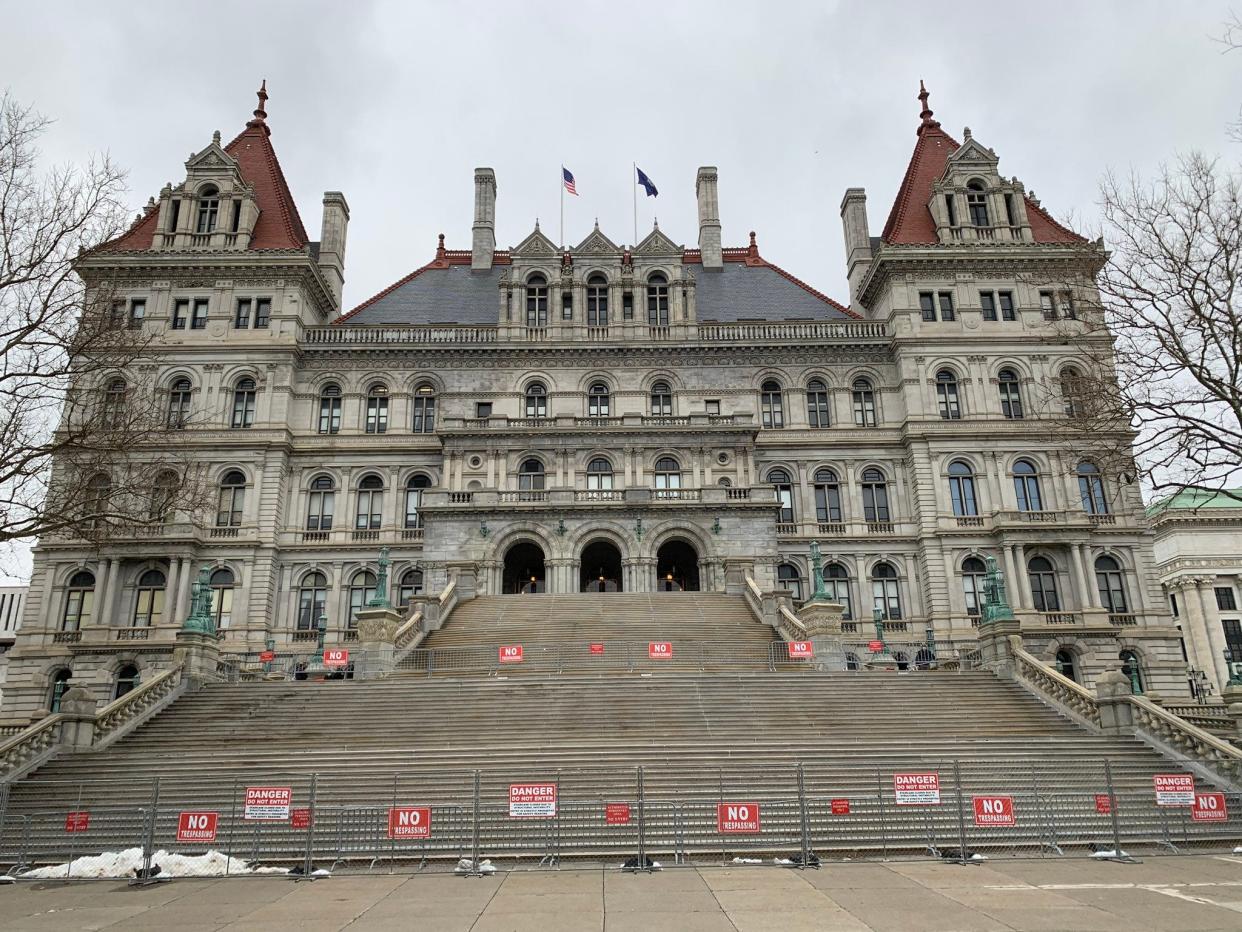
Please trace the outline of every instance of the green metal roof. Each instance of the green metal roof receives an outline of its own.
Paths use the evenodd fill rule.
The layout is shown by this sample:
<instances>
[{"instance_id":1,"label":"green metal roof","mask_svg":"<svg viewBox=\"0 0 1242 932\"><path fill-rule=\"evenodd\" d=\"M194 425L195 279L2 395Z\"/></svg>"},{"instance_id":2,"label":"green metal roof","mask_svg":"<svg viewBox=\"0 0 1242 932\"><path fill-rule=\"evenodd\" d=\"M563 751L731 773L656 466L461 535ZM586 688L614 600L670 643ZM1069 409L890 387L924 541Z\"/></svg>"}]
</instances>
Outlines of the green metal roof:
<instances>
[{"instance_id":1,"label":"green metal roof","mask_svg":"<svg viewBox=\"0 0 1242 932\"><path fill-rule=\"evenodd\" d=\"M1184 490L1147 507L1146 512L1149 516L1154 516L1168 510L1235 509L1242 509L1242 488L1212 492L1197 490Z\"/></svg>"}]
</instances>

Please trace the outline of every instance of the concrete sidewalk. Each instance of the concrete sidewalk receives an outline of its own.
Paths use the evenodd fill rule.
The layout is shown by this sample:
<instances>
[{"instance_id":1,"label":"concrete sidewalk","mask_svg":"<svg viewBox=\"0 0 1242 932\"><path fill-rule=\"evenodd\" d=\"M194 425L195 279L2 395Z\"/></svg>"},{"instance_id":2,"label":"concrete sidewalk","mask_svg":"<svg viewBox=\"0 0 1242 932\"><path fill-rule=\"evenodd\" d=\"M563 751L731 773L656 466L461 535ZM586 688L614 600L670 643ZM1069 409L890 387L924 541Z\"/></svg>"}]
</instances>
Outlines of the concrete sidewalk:
<instances>
[{"instance_id":1,"label":"concrete sidewalk","mask_svg":"<svg viewBox=\"0 0 1242 932\"><path fill-rule=\"evenodd\" d=\"M928 861L834 864L808 871L773 868L681 868L637 876L602 870L523 871L476 879L439 875L342 876L299 884L286 879L177 880L150 888L131 888L119 882L31 882L0 888L0 928L7 930L179 930L367 930L430 929L439 932L551 932L588 930L663 932L846 930L883 932L1001 930L1029 932L1144 932L1148 930L1235 932L1242 927L1242 857L1155 857L1135 866L1077 860L1007 860L963 867Z\"/></svg>"}]
</instances>

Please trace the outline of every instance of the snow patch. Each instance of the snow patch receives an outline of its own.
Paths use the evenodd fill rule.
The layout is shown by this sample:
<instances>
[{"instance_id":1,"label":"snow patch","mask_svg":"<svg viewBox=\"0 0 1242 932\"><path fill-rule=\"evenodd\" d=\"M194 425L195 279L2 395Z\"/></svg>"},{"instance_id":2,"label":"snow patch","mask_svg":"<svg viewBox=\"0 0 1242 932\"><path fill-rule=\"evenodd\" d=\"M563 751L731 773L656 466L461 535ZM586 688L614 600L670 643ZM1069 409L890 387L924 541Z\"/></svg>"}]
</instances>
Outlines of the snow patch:
<instances>
[{"instance_id":1,"label":"snow patch","mask_svg":"<svg viewBox=\"0 0 1242 932\"><path fill-rule=\"evenodd\" d=\"M158 865L161 871L156 877L211 877L229 874L287 874L287 868L256 866L247 861L229 857L219 851L211 850L201 855L183 855L160 849L152 856L152 866ZM143 850L135 847L113 852L105 852L97 856L84 856L67 863L34 869L21 874L22 878L46 879L77 878L124 878L132 875L143 867Z\"/></svg>"},{"instance_id":2,"label":"snow patch","mask_svg":"<svg viewBox=\"0 0 1242 932\"><path fill-rule=\"evenodd\" d=\"M488 859L480 859L476 870L471 859L467 858L460 859L455 868L455 873L459 874L476 873L487 875L494 874L497 869Z\"/></svg>"},{"instance_id":3,"label":"snow patch","mask_svg":"<svg viewBox=\"0 0 1242 932\"><path fill-rule=\"evenodd\" d=\"M1102 859L1129 858L1128 853L1123 850L1119 853L1114 849L1095 851L1090 856L1091 858Z\"/></svg>"},{"instance_id":4,"label":"snow patch","mask_svg":"<svg viewBox=\"0 0 1242 932\"><path fill-rule=\"evenodd\" d=\"M732 859L732 863L739 864L761 864L764 862L759 858L748 858L736 857Z\"/></svg>"}]
</instances>

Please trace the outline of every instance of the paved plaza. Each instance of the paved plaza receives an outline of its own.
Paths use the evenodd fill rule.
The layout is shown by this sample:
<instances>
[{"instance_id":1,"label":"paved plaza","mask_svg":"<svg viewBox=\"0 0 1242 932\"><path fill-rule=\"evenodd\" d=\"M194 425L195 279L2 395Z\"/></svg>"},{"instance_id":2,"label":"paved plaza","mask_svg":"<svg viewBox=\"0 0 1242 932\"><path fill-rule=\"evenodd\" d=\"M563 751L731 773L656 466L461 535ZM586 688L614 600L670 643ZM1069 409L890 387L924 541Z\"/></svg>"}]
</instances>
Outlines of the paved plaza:
<instances>
[{"instance_id":1,"label":"paved plaza","mask_svg":"<svg viewBox=\"0 0 1242 932\"><path fill-rule=\"evenodd\" d=\"M772 868L678 868L647 876L597 870L521 871L474 879L443 875L368 875L298 883L282 878L179 880L148 888L132 888L120 882L26 883L0 888L0 926L10 932L29 930L256 930L392 930L418 928L447 932L548 932L588 930L663 932L846 930L850 932L920 930L1022 930L1026 932L1144 932L1148 930L1235 932L1242 927L1242 857L1156 857L1131 865L1073 860L1003 860L965 867L926 861L838 864L807 871Z\"/></svg>"}]
</instances>

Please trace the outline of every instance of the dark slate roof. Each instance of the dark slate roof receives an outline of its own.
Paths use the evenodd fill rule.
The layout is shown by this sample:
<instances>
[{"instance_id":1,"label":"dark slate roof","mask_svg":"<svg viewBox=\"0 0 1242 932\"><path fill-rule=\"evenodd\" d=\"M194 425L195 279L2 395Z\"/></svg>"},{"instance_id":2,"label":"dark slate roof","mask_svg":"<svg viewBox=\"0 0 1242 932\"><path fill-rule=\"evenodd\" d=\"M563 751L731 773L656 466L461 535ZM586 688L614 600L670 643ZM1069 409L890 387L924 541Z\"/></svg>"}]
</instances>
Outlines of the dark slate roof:
<instances>
[{"instance_id":1,"label":"dark slate roof","mask_svg":"<svg viewBox=\"0 0 1242 932\"><path fill-rule=\"evenodd\" d=\"M436 268L424 267L357 308L338 321L364 325L374 324L385 325L436 324L474 326L496 326L499 314L499 281L505 267L495 266L486 271L474 271L466 264Z\"/></svg>"},{"instance_id":2,"label":"dark slate roof","mask_svg":"<svg viewBox=\"0 0 1242 932\"><path fill-rule=\"evenodd\" d=\"M722 270L712 271L692 266L697 282L696 304L698 320L731 322L748 319L769 320L810 319L848 319L852 316L834 302L819 295L779 269L767 264L760 266L726 261Z\"/></svg>"}]
</instances>

